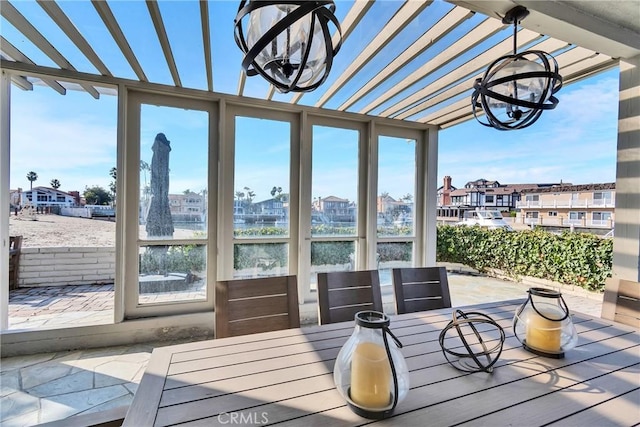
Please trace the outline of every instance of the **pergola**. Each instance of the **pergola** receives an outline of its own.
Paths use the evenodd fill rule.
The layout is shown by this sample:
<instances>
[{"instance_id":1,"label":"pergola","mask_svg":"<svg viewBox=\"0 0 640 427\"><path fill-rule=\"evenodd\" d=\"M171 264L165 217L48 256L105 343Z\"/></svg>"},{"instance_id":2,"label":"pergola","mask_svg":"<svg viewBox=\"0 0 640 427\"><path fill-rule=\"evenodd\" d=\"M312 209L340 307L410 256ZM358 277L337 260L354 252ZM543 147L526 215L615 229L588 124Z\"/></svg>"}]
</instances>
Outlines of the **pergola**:
<instances>
[{"instance_id":1,"label":"pergola","mask_svg":"<svg viewBox=\"0 0 640 427\"><path fill-rule=\"evenodd\" d=\"M0 5L3 27L0 47L1 63L0 205L9 206L10 90L32 90L34 85L44 85L63 95L69 90L81 90L93 97L118 95L118 170L125 171L118 183L124 197L118 205L118 218L128 218L137 226L137 212L133 200L138 184L127 180L127 171L135 171L138 163L128 154L127 141L135 138L127 105L141 95L177 100L178 105L211 103L212 116L219 118L210 130L220 137L220 169L210 173L222 177L217 199L229 197L230 186L225 183L225 139L231 131L226 123L228 110L263 111L260 115L293 114L299 122L298 143L309 137L303 126L314 116L325 122L345 120L362 126L366 141L372 139L378 129L393 128L401 135L418 136L422 162L418 167L424 178L418 186L416 238L419 265L435 264L435 209L438 130L473 119L470 97L473 82L482 75L491 62L513 50L512 28L499 19L517 4L527 7L531 13L520 25L517 48L543 50L556 56L565 86L618 65L620 77L614 256L614 276L635 281L640 280L640 34L640 3L636 1L535 1L531 0L449 1L337 1L344 42L328 81L311 94L281 94L259 77L247 78L240 68L241 55L232 38L236 4L212 1L171 2L155 1L118 3L96 0L89 2L60 2L40 0L26 4L3 0ZM102 329L103 344L120 332L164 327L160 322L123 327L129 317L124 288L116 292L116 323L111 330ZM52 334L28 332L3 335L4 344L17 344L38 338L43 346L52 339ZM8 259L8 209L0 211L1 259ZM218 241L232 243L232 235L222 227L233 219L220 212ZM301 182L294 212L302 218L311 216L302 202L307 195ZM136 245L133 233L126 234L128 223L118 229L119 248ZM8 290L2 287L0 307L1 326L6 329ZM131 38L131 24L149 26L145 42ZM218 253L216 277L226 276L231 261ZM211 317L195 317L180 324L184 329L208 323ZM361 252L359 265L367 267L375 256L374 248ZM135 279L126 267L117 267L120 283ZM107 51L95 40L96 34L108 38L115 48ZM95 20L86 23L74 20L78 8ZM174 8L180 8L190 22L176 22ZM165 73L153 73L143 58L160 58L151 65ZM186 78L194 69L184 58L195 58L197 78ZM375 233L375 223L363 226L360 234ZM2 263L1 280L5 284L8 274L6 263ZM235 53L229 56L220 46L232 47ZM61 332L72 342L74 332ZM305 239L294 230L292 239ZM114 49L122 60L114 63ZM153 52L142 55L141 46ZM376 211L372 206L362 219ZM298 231L309 224L301 220ZM304 147L299 166L304 166ZM52 30L61 37L48 37ZM143 311L133 317L151 315ZM309 275L304 268L296 273Z\"/></svg>"}]
</instances>

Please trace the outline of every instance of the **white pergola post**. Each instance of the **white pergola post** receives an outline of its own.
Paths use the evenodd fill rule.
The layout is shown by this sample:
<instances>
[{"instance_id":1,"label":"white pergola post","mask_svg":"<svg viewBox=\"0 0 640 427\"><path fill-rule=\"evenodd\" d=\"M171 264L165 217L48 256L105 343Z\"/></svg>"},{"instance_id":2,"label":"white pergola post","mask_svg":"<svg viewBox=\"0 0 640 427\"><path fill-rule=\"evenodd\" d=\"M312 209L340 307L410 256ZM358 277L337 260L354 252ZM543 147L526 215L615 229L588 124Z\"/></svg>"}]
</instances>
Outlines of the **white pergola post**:
<instances>
[{"instance_id":1,"label":"white pergola post","mask_svg":"<svg viewBox=\"0 0 640 427\"><path fill-rule=\"evenodd\" d=\"M426 180L425 199L424 203L425 207L424 252L424 266L436 266L437 216L437 188L438 184L437 179L438 149L438 131L430 127L427 132L426 159Z\"/></svg>"},{"instance_id":2,"label":"white pergola post","mask_svg":"<svg viewBox=\"0 0 640 427\"><path fill-rule=\"evenodd\" d=\"M615 233L613 249L613 277L633 281L640 281L640 54L632 59L620 59L619 105L616 186L615 215Z\"/></svg>"},{"instance_id":3,"label":"white pergola post","mask_svg":"<svg viewBox=\"0 0 640 427\"><path fill-rule=\"evenodd\" d=\"M2 190L0 193L0 258L3 262L0 262L0 330L4 330L8 329L9 274L9 229L8 229L10 210L9 190L10 186L10 103L11 81L10 75L3 71L0 77L0 187Z\"/></svg>"}]
</instances>

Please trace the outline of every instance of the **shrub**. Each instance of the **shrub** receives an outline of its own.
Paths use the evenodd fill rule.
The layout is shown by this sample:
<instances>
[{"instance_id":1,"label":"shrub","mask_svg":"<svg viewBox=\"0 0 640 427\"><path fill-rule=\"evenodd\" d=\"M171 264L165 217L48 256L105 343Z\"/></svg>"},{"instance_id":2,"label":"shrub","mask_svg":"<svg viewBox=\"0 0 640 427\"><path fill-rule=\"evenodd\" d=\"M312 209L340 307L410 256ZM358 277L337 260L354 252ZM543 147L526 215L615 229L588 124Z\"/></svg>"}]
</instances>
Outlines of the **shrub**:
<instances>
[{"instance_id":1,"label":"shrub","mask_svg":"<svg viewBox=\"0 0 640 427\"><path fill-rule=\"evenodd\" d=\"M350 256L354 251L354 244L351 242L313 242L311 246L311 264L316 266L319 265L330 265L345 264L350 262Z\"/></svg>"},{"instance_id":2,"label":"shrub","mask_svg":"<svg viewBox=\"0 0 640 427\"><path fill-rule=\"evenodd\" d=\"M196 245L186 245L182 246L149 246L140 256L140 274L162 274L169 272L196 273L204 271L206 263L205 250L204 246Z\"/></svg>"},{"instance_id":3,"label":"shrub","mask_svg":"<svg viewBox=\"0 0 640 427\"><path fill-rule=\"evenodd\" d=\"M479 227L465 227L442 225L437 228L437 261L462 263L483 272L491 268L500 269L506 274L517 279L525 275L578 286L591 290L603 291L605 279L611 275L612 263L612 240L585 233L565 233L557 235L540 230L512 231L483 229Z\"/></svg>"},{"instance_id":4,"label":"shrub","mask_svg":"<svg viewBox=\"0 0 640 427\"><path fill-rule=\"evenodd\" d=\"M288 256L287 245L283 243L267 243L263 244L234 244L234 269L239 270L250 268L259 267L264 270L268 270L277 266L286 266L288 263Z\"/></svg>"},{"instance_id":5,"label":"shrub","mask_svg":"<svg viewBox=\"0 0 640 427\"><path fill-rule=\"evenodd\" d=\"M410 261L412 253L412 243L406 242L395 242L391 243L378 243L377 248L377 252L379 256L379 262L398 261Z\"/></svg>"},{"instance_id":6,"label":"shrub","mask_svg":"<svg viewBox=\"0 0 640 427\"><path fill-rule=\"evenodd\" d=\"M485 228L438 225L437 230L437 261L460 263L484 272L497 268L516 280L522 276L530 276L578 286L591 290L603 291L605 279L611 275L612 263L612 240L585 233L565 233L557 235L539 229L522 231L490 230ZM286 265L287 257L286 245L282 244L234 245L234 268L239 269L254 267L265 257ZM333 265L349 263L354 249L352 242L314 242L311 246L311 265ZM380 262L395 260L410 261L412 252L412 243L379 243L377 249ZM336 227L329 225L312 226L312 235L336 236L355 235L354 227ZM239 230L235 230L235 236L271 236L286 235L287 229L278 227L268 227ZM378 235L410 235L411 228L404 226L390 230L379 228Z\"/></svg>"}]
</instances>

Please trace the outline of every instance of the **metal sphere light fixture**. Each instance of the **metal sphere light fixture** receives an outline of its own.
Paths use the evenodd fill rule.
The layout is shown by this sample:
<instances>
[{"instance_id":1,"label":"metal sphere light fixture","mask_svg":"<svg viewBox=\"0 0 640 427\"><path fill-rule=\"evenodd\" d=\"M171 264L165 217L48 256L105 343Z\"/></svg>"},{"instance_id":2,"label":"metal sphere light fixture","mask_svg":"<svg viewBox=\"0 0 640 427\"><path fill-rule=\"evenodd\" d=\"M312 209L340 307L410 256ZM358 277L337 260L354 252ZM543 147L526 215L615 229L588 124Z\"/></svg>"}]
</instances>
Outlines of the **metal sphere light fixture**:
<instances>
[{"instance_id":1,"label":"metal sphere light fixture","mask_svg":"<svg viewBox=\"0 0 640 427\"><path fill-rule=\"evenodd\" d=\"M513 24L514 32L513 39L514 43L513 54L500 57L489 66L482 79L476 79L472 96L472 105L474 117L483 125L501 130L512 130L525 128L533 124L540 116L542 111L554 109L558 103L558 99L554 95L562 88L562 77L558 72L558 65L555 59L549 54L542 51L534 50L517 53L517 24L529 14L528 10L522 6L516 6L507 13L501 22L508 24ZM482 120L480 112L484 112L486 121Z\"/></svg>"},{"instance_id":2,"label":"metal sphere light fixture","mask_svg":"<svg viewBox=\"0 0 640 427\"><path fill-rule=\"evenodd\" d=\"M235 41L245 55L241 65L248 76L261 75L278 90L283 93L291 92L306 92L314 90L326 80L332 65L333 59L340 49L342 38L340 25L334 15L335 5L333 1L324 0L320 1L290 0L271 1L255 0L241 0L235 22ZM334 25L339 35L337 43L333 45L329 27L330 23Z\"/></svg>"}]
</instances>

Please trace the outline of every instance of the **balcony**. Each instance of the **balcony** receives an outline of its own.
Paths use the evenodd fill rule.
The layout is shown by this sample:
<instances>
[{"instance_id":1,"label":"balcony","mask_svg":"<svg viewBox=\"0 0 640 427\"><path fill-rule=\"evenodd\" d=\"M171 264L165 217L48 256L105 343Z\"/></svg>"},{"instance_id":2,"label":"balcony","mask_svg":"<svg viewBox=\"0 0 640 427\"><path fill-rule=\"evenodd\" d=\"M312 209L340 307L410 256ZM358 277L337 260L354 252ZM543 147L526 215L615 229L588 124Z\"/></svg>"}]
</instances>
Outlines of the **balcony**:
<instances>
[{"instance_id":1,"label":"balcony","mask_svg":"<svg viewBox=\"0 0 640 427\"><path fill-rule=\"evenodd\" d=\"M531 208L544 208L542 209L551 208L586 208L584 209L593 208L609 208L611 209L615 208L615 199L587 199L569 200L556 199L552 200L528 201L520 201L516 203L516 208L522 208L526 209Z\"/></svg>"},{"instance_id":2,"label":"balcony","mask_svg":"<svg viewBox=\"0 0 640 427\"><path fill-rule=\"evenodd\" d=\"M581 219L553 218L524 218L524 224L531 226L560 227L569 227L592 228L597 228L612 229L614 226L614 222L612 219L598 220L585 218Z\"/></svg>"}]
</instances>

